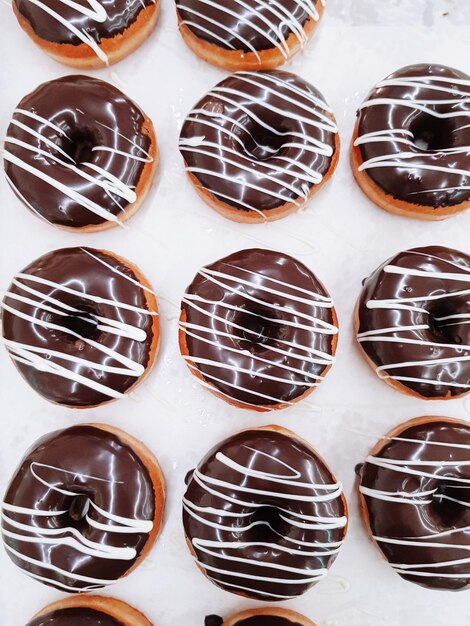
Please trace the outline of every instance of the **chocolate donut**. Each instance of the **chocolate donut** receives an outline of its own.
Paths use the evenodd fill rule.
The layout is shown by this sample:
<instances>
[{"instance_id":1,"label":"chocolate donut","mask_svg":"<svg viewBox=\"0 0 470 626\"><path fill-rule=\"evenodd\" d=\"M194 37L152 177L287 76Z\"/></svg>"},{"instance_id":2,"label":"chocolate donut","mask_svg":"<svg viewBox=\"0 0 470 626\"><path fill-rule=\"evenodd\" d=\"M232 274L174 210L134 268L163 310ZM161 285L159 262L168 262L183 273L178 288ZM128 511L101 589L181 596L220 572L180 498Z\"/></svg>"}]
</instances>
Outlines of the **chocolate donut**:
<instances>
[{"instance_id":1,"label":"chocolate donut","mask_svg":"<svg viewBox=\"0 0 470 626\"><path fill-rule=\"evenodd\" d=\"M427 588L458 591L470 588L469 552L470 548L470 425L467 421L441 417L422 417L402 424L381 440L372 451L361 471L360 493L365 522L378 546L395 571L404 579Z\"/></svg>"},{"instance_id":2,"label":"chocolate donut","mask_svg":"<svg viewBox=\"0 0 470 626\"><path fill-rule=\"evenodd\" d=\"M92 595L84 595L80 596L73 596L50 604L40 611L26 626L153 626L144 615L129 605L116 599Z\"/></svg>"},{"instance_id":3,"label":"chocolate donut","mask_svg":"<svg viewBox=\"0 0 470 626\"><path fill-rule=\"evenodd\" d=\"M164 501L164 480L155 458L142 444L125 433L109 426L84 424L51 433L41 438L29 449L7 487L2 507L2 537L7 554L20 569L32 578L63 591L74 592L88 591L112 584L127 574L144 558L158 535L162 520Z\"/></svg>"},{"instance_id":4,"label":"chocolate donut","mask_svg":"<svg viewBox=\"0 0 470 626\"><path fill-rule=\"evenodd\" d=\"M150 370L156 358L159 340L159 320L156 298L149 284L136 267L113 253L96 249L79 247L56 250L46 254L33 262L15 276L2 302L3 342L19 371L34 390L47 399L55 403L76 408L86 408L126 396L139 383Z\"/></svg>"},{"instance_id":5,"label":"chocolate donut","mask_svg":"<svg viewBox=\"0 0 470 626\"><path fill-rule=\"evenodd\" d=\"M247 610L237 614L226 620L216 615L207 616L203 626L316 626L313 622L304 616L293 611L289 610L271 607Z\"/></svg>"},{"instance_id":6,"label":"chocolate donut","mask_svg":"<svg viewBox=\"0 0 470 626\"><path fill-rule=\"evenodd\" d=\"M47 82L21 100L14 112L5 138L4 165L7 180L15 193L30 210L50 223L67 230L96 231L122 224L138 210L148 192L157 164L158 157L153 125L140 108L115 87L96 78L74 75Z\"/></svg>"},{"instance_id":7,"label":"chocolate donut","mask_svg":"<svg viewBox=\"0 0 470 626\"><path fill-rule=\"evenodd\" d=\"M190 369L210 391L235 406L262 411L284 408L308 395L319 385L334 361L338 334L337 319L332 300L323 285L306 266L286 254L262 249L250 249L237 252L201 269L187 289L183 299L180 321L180 350Z\"/></svg>"},{"instance_id":8,"label":"chocolate donut","mask_svg":"<svg viewBox=\"0 0 470 626\"><path fill-rule=\"evenodd\" d=\"M264 72L240 72L223 80L198 102L187 117L181 131L179 145L190 181L204 200L213 208L230 219L241 222L263 222L281 218L302 208L333 173L339 156L339 135L333 114L319 90L293 74L281 71Z\"/></svg>"},{"instance_id":9,"label":"chocolate donut","mask_svg":"<svg viewBox=\"0 0 470 626\"><path fill-rule=\"evenodd\" d=\"M118 61L136 49L152 31L157 21L159 0L90 0L84 2L76 2L72 0L13 0L12 7L20 25L33 41L47 54L58 62L81 69L102 67Z\"/></svg>"},{"instance_id":10,"label":"chocolate donut","mask_svg":"<svg viewBox=\"0 0 470 626\"><path fill-rule=\"evenodd\" d=\"M387 261L366 279L357 305L356 322L357 339L367 360L381 379L400 391L423 399L449 399L459 397L470 392L470 257L463 252L439 246L430 246L401 252Z\"/></svg>"},{"instance_id":11,"label":"chocolate donut","mask_svg":"<svg viewBox=\"0 0 470 626\"><path fill-rule=\"evenodd\" d=\"M325 576L341 547L347 528L347 509L341 486L324 462L310 446L291 432L275 425L243 431L225 440L206 455L187 479L187 488L183 501L183 522L188 544L199 567L212 582L223 589L255 599L274 601L286 600L301 595Z\"/></svg>"},{"instance_id":12,"label":"chocolate donut","mask_svg":"<svg viewBox=\"0 0 470 626\"><path fill-rule=\"evenodd\" d=\"M390 212L426 220L443 219L470 207L470 76L457 70L439 65L418 64L406 67L392 74L376 85L360 108L353 139L352 158L353 172L359 184L372 201Z\"/></svg>"},{"instance_id":13,"label":"chocolate donut","mask_svg":"<svg viewBox=\"0 0 470 626\"><path fill-rule=\"evenodd\" d=\"M177 15L180 33L187 44L199 57L208 62L231 71L245 69L273 69L284 63L305 46L322 16L326 0L287 0L271 2L264 0L223 0L216 3L209 0L176 0Z\"/></svg>"}]
</instances>

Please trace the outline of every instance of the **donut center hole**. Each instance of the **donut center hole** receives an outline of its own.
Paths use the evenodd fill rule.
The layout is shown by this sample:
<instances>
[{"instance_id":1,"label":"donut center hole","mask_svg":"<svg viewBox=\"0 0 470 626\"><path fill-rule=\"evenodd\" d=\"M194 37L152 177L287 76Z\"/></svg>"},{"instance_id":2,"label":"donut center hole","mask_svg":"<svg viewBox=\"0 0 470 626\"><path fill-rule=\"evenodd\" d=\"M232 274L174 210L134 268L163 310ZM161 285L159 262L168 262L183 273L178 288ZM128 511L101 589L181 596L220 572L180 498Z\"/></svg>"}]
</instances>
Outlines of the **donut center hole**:
<instances>
[{"instance_id":1,"label":"donut center hole","mask_svg":"<svg viewBox=\"0 0 470 626\"><path fill-rule=\"evenodd\" d=\"M434 335L446 342L456 344L462 343L462 340L459 334L460 325L455 323L460 320L452 317L454 313L447 308L443 309L437 306L430 310L428 323Z\"/></svg>"},{"instance_id":2,"label":"donut center hole","mask_svg":"<svg viewBox=\"0 0 470 626\"><path fill-rule=\"evenodd\" d=\"M441 119L427 115L418 118L412 126L411 131L413 134L413 140L415 145L419 150L433 152L445 149L451 147L453 142L453 129L452 122L448 119Z\"/></svg>"},{"instance_id":3,"label":"donut center hole","mask_svg":"<svg viewBox=\"0 0 470 626\"><path fill-rule=\"evenodd\" d=\"M79 165L90 161L93 154L93 149L97 143L94 134L89 129L83 128L77 128L68 131L67 136L63 141L62 148L75 163L77 165Z\"/></svg>"},{"instance_id":4,"label":"donut center hole","mask_svg":"<svg viewBox=\"0 0 470 626\"><path fill-rule=\"evenodd\" d=\"M246 341L251 345L264 345L271 339L277 337L278 328L276 323L265 318L269 316L272 317L272 311L270 314L266 311L258 310L259 311L246 312L242 313L238 324L244 328L241 332L242 339Z\"/></svg>"},{"instance_id":5,"label":"donut center hole","mask_svg":"<svg viewBox=\"0 0 470 626\"><path fill-rule=\"evenodd\" d=\"M288 140L288 136L285 129L280 126L278 120L272 121L263 119L265 125L262 125L250 119L244 126L244 130L240 130L239 126L233 131L238 135L243 134L241 138L244 146L244 152L257 161L265 161L277 156L283 151L284 146Z\"/></svg>"},{"instance_id":6,"label":"donut center hole","mask_svg":"<svg viewBox=\"0 0 470 626\"><path fill-rule=\"evenodd\" d=\"M85 339L89 339L96 340L100 334L100 330L98 328L98 322L93 314L86 310L81 310L59 318L56 323L69 331L76 334ZM63 333L70 341L75 341L77 339L67 333Z\"/></svg>"},{"instance_id":7,"label":"donut center hole","mask_svg":"<svg viewBox=\"0 0 470 626\"><path fill-rule=\"evenodd\" d=\"M90 503L88 496L84 494L81 494L74 497L68 511L69 516L73 521L78 522L83 519L86 515L89 509Z\"/></svg>"},{"instance_id":8,"label":"donut center hole","mask_svg":"<svg viewBox=\"0 0 470 626\"><path fill-rule=\"evenodd\" d=\"M270 505L264 505L256 509L251 518L251 524L256 522L259 524L254 529L256 534L259 534L261 537L266 534L266 526L268 526L275 532L281 532L285 523L281 518L281 514L278 508Z\"/></svg>"},{"instance_id":9,"label":"donut center hole","mask_svg":"<svg viewBox=\"0 0 470 626\"><path fill-rule=\"evenodd\" d=\"M448 498L452 498L456 500L464 501L468 500L464 489L457 489L443 485L439 487L433 496L433 505L434 509L442 523L442 527L449 528L459 523L459 522L465 514L466 507Z\"/></svg>"}]
</instances>

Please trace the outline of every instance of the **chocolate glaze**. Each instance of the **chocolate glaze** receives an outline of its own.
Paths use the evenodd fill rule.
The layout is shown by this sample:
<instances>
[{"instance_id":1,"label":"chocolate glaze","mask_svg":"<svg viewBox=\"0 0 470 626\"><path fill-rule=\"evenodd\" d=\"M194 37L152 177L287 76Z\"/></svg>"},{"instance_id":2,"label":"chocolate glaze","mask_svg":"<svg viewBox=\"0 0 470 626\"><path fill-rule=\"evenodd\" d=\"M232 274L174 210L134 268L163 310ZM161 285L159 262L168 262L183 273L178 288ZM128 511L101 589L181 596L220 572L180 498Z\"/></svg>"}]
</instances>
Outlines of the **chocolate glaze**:
<instances>
[{"instance_id":1,"label":"chocolate glaze","mask_svg":"<svg viewBox=\"0 0 470 626\"><path fill-rule=\"evenodd\" d=\"M206 616L204 622L204 626L222 626L224 621L220 616L214 615L208 615L210 616Z\"/></svg>"},{"instance_id":2,"label":"chocolate glaze","mask_svg":"<svg viewBox=\"0 0 470 626\"><path fill-rule=\"evenodd\" d=\"M470 324L466 323L470 310L469 282L470 257L463 252L439 246L430 246L401 252L384 263L366 280L358 303L359 326L358 333L360 344L366 355L377 367L385 368L377 373L381 376L389 376L410 391L425 398L457 397L470 391ZM371 308L376 300L393 300L391 308ZM406 269L401 273L386 271L389 265ZM426 275L412 276L405 270L426 272ZM439 277L441 273L452 274L453 278ZM384 366L394 364L400 367L388 368ZM384 333L372 333L380 329L385 329ZM369 340L360 335L370 333ZM404 327L412 327L412 330L400 330ZM449 316L461 316L445 320ZM393 333L387 329L397 328Z\"/></svg>"},{"instance_id":3,"label":"chocolate glaze","mask_svg":"<svg viewBox=\"0 0 470 626\"><path fill-rule=\"evenodd\" d=\"M183 503L183 522L186 535L199 565L214 584L230 592L241 593L255 599L275 601L296 597L306 591L319 580L319 571L329 567L335 559L345 533L346 519L345 505L335 478L322 460L300 440L277 431L254 429L236 434L215 447L199 463L187 488ZM328 543L328 547L321 547L319 543ZM223 542L233 542L233 546Z\"/></svg>"},{"instance_id":4,"label":"chocolate glaze","mask_svg":"<svg viewBox=\"0 0 470 626\"><path fill-rule=\"evenodd\" d=\"M7 342L16 342L47 361L42 361L37 368L22 361L25 355L16 351L13 345L6 343L12 357L19 356L20 360L13 361L32 388L48 400L63 405L79 407L93 406L112 399L112 393L125 394L139 379L127 366L89 342L95 342L116 354L133 361L138 369L149 366L151 347L155 340L153 327L155 316L144 313L149 310L145 291L132 281L139 281L134 271L111 254L91 248L65 248L47 253L23 269L20 274L54 282L50 285L17 276L10 286L2 304L3 336ZM138 330L142 337L137 339L97 329L97 316L123 322ZM63 367L68 378L40 368L41 364ZM95 389L76 380L80 375L84 380L106 386L111 392ZM109 372L93 367L91 363L122 368L122 373ZM61 315L61 311L66 312L68 306L83 313L88 321L81 321L79 314ZM14 299L14 295L33 300L36 304ZM55 325L71 330L74 334L42 324ZM116 302L143 310L117 307ZM74 289L77 293L68 293L59 287ZM82 361L67 360L54 352ZM45 306L52 306L58 313L50 312ZM31 294L25 287L34 289L39 294ZM19 316L31 316L37 323ZM102 299L98 303L86 296ZM55 301L44 300L44 296ZM13 312L4 307L14 308Z\"/></svg>"},{"instance_id":5,"label":"chocolate glaze","mask_svg":"<svg viewBox=\"0 0 470 626\"><path fill-rule=\"evenodd\" d=\"M104 21L100 21L84 14L63 2L57 2L57 0L41 0L41 4L51 10L59 13L64 20L78 30L84 32L99 45L104 40L121 34L132 25L144 9L154 4L153 0L109 0L100 2L106 11L107 17ZM60 44L79 45L84 42L68 27L56 19L43 8L29 0L12 0L18 13L26 20L36 36L45 41ZM88 8L89 3L78 0L77 4Z\"/></svg>"},{"instance_id":6,"label":"chocolate glaze","mask_svg":"<svg viewBox=\"0 0 470 626\"><path fill-rule=\"evenodd\" d=\"M259 3L249 0L242 5L235 0L223 0L215 6L206 4L200 0L176 0L177 12L180 19L197 37L226 50L241 50L247 53L281 47L284 41L294 32L299 33L308 21L312 19L312 13L319 19L315 12L322 9L320 0L308 0L304 3L297 0L283 0L282 11L273 10L273 5L264 1Z\"/></svg>"},{"instance_id":7,"label":"chocolate glaze","mask_svg":"<svg viewBox=\"0 0 470 626\"><path fill-rule=\"evenodd\" d=\"M125 575L136 562L149 537L148 531L140 532L143 523L152 522L156 516L154 488L148 470L136 453L116 435L89 425L79 425L46 435L34 444L26 454L7 488L3 505L2 536L8 554L15 564L34 577L58 589L76 592L101 587ZM110 549L110 557L89 555L86 550L58 543L62 537L76 538L83 547L84 539ZM111 528L124 525L124 521L110 520L109 514L139 521L133 532L108 532L91 524L82 514L87 511L88 518ZM35 511L48 511L49 515L27 514L9 510L8 505ZM40 539L38 543L22 541L7 535L8 532ZM40 535L39 529L55 529L64 528L63 535ZM112 548L135 550L134 558L114 552ZM4 517L27 526L29 529L16 527ZM68 491L70 495L59 493L58 489ZM34 563L27 562L23 557L33 559ZM52 565L62 571L52 570ZM99 513L94 504L103 511Z\"/></svg>"},{"instance_id":8,"label":"chocolate glaze","mask_svg":"<svg viewBox=\"0 0 470 626\"><path fill-rule=\"evenodd\" d=\"M322 376L333 361L337 330L334 324L333 306L325 287L305 265L285 254L264 249L251 249L240 251L201 269L187 289L181 308L187 321L182 326L189 355L188 359L214 388L228 398L247 405L272 407L288 403L298 398L320 382ZM331 325L331 334L321 333L325 326ZM204 331L195 330L187 324L204 328ZM315 350L326 354L321 359ZM219 272L215 276L206 272Z\"/></svg>"},{"instance_id":9,"label":"chocolate glaze","mask_svg":"<svg viewBox=\"0 0 470 626\"><path fill-rule=\"evenodd\" d=\"M132 204L129 200L97 185L94 180L105 181L105 177L93 168L99 167L132 191L139 184L151 143L145 115L140 108L115 87L101 80L85 76L72 75L44 83L19 103L8 128L5 149L25 165L21 166L6 159L4 163L5 172L18 196L34 212L52 224L70 228L78 228L106 223L111 218L122 217L122 212ZM99 215L82 204L91 201L111 215ZM17 110L19 109L32 113L55 125L60 131ZM93 180L85 179L76 172L66 168L64 164L75 166ZM39 138L21 127L18 123L39 134ZM85 200L70 197L69 193L82 195ZM55 184L66 186L69 192L56 188ZM32 149L13 143L18 141L28 144ZM51 177L55 183L43 180L41 176ZM34 168L35 173L27 172L25 168ZM72 157L68 159L60 150ZM131 156L119 154L117 150ZM40 149L45 154L37 154Z\"/></svg>"},{"instance_id":10,"label":"chocolate glaze","mask_svg":"<svg viewBox=\"0 0 470 626\"><path fill-rule=\"evenodd\" d=\"M444 149L457 149L470 145L470 82L463 84L458 81L470 81L470 77L461 71L439 65L420 64L405 67L392 74L372 90L359 113L358 124L358 137L381 131L389 131L390 140L367 142L359 146L362 160L366 161L390 154L388 161L399 161L402 153L415 153L414 157L404 159L395 167L373 167L363 172L386 194L410 204L435 208L458 205L470 200L470 175L461 172L470 172L470 150L443 152ZM367 106L372 100L387 99L384 103L371 106ZM429 145L426 150L415 143L421 139ZM417 82L412 77L428 77L428 80ZM432 169L423 169L423 166L444 168L448 171ZM429 102L421 105L415 104L417 100ZM453 116L437 118L437 114ZM458 100L454 104L448 100ZM431 112L423 111L423 106ZM412 143L403 143L404 139Z\"/></svg>"},{"instance_id":11,"label":"chocolate glaze","mask_svg":"<svg viewBox=\"0 0 470 626\"><path fill-rule=\"evenodd\" d=\"M418 441L386 440L380 450L373 455L381 459L410 460L410 465L400 466L401 471L380 467L367 461L362 472L361 486L391 493L421 494L436 490L432 495L413 496L419 500L418 504L388 501L364 495L372 534L376 537L403 540L409 542L403 545L378 541L378 545L385 557L392 564L411 565L408 571L430 573L430 577L408 574L402 570L398 572L404 579L432 589L459 590L470 588L470 571L468 563L463 562L467 557L470 544L470 494L465 482L470 482L469 454L470 446L470 426L460 422L447 422L443 419L405 427L396 437ZM442 563L462 559L461 563L434 568L431 564ZM446 547L425 546L419 545L420 541L442 544ZM442 465L415 465L420 461L442 462ZM429 476L409 474L408 469L426 472ZM468 503L463 505L450 500L442 500L441 495ZM440 442L450 446L422 444L422 442ZM438 536L441 532L462 530ZM455 447L455 444L467 447Z\"/></svg>"},{"instance_id":12,"label":"chocolate glaze","mask_svg":"<svg viewBox=\"0 0 470 626\"><path fill-rule=\"evenodd\" d=\"M25 626L124 626L124 624L110 615L94 609L79 607L71 607L54 610L33 619Z\"/></svg>"},{"instance_id":13,"label":"chocolate glaze","mask_svg":"<svg viewBox=\"0 0 470 626\"><path fill-rule=\"evenodd\" d=\"M196 178L197 184L210 193L218 202L227 204L243 212L267 212L290 203L304 204L313 187L321 182L333 166L333 159L336 152L337 130L333 116L321 93L309 83L291 73L275 70L264 72L240 72L223 80L196 104L183 125L180 136L180 149L189 173Z\"/></svg>"}]
</instances>

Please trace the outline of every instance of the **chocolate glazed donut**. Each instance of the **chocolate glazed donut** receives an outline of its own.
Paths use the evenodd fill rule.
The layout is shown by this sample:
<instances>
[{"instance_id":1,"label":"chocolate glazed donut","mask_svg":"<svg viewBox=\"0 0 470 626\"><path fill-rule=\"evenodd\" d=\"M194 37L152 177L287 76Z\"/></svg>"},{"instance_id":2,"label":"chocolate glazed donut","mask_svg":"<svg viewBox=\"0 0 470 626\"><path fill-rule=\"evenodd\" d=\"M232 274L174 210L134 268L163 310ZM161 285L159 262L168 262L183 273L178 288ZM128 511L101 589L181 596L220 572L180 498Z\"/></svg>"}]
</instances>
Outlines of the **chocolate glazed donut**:
<instances>
[{"instance_id":1,"label":"chocolate glazed donut","mask_svg":"<svg viewBox=\"0 0 470 626\"><path fill-rule=\"evenodd\" d=\"M273 69L285 62L306 45L323 13L326 0L285 0L281 3L273 3L266 0L239 2L235 0L224 0L214 3L204 0L176 0L179 29L188 46L200 57L206 61L229 70L252 69Z\"/></svg>"},{"instance_id":2,"label":"chocolate glazed donut","mask_svg":"<svg viewBox=\"0 0 470 626\"><path fill-rule=\"evenodd\" d=\"M281 71L264 72L240 72L223 80L197 103L186 119L180 134L180 148L189 178L202 198L213 208L230 219L241 222L261 222L278 219L303 207L333 173L339 156L339 136L333 114L320 92L310 84L293 74Z\"/></svg>"},{"instance_id":3,"label":"chocolate glazed donut","mask_svg":"<svg viewBox=\"0 0 470 626\"><path fill-rule=\"evenodd\" d=\"M445 218L470 207L470 77L462 72L445 66L421 64L406 67L390 75L373 89L360 108L353 139L352 158L353 172L359 184L372 201L388 211L417 218L431 220Z\"/></svg>"},{"instance_id":4,"label":"chocolate glazed donut","mask_svg":"<svg viewBox=\"0 0 470 626\"><path fill-rule=\"evenodd\" d=\"M377 444L362 467L360 489L364 519L377 545L396 572L404 579L427 588L458 591L470 588L469 550L470 546L470 425L467 421L441 417L424 417L412 420L396 428Z\"/></svg>"},{"instance_id":5,"label":"chocolate glazed donut","mask_svg":"<svg viewBox=\"0 0 470 626\"><path fill-rule=\"evenodd\" d=\"M2 537L7 554L22 571L37 580L62 591L77 592L93 590L112 584L127 574L141 561L155 541L161 526L165 494L164 480L155 458L142 444L125 433L109 426L84 424L48 434L35 443L26 454L7 488L2 507Z\"/></svg>"},{"instance_id":6,"label":"chocolate glazed donut","mask_svg":"<svg viewBox=\"0 0 470 626\"><path fill-rule=\"evenodd\" d=\"M341 547L347 528L347 509L341 486L324 462L310 446L290 431L276 426L245 430L230 437L210 451L187 478L187 489L183 501L183 522L188 544L199 567L214 584L230 592L265 601L281 601L301 595L325 576Z\"/></svg>"},{"instance_id":7,"label":"chocolate glazed donut","mask_svg":"<svg viewBox=\"0 0 470 626\"><path fill-rule=\"evenodd\" d=\"M158 17L159 0L89 0L85 2L74 2L70 0L13 0L13 9L20 25L33 41L43 49L46 53L57 61L76 68L97 68L116 62L134 50L151 32Z\"/></svg>"},{"instance_id":8,"label":"chocolate glazed donut","mask_svg":"<svg viewBox=\"0 0 470 626\"><path fill-rule=\"evenodd\" d=\"M279 608L269 607L259 609L253 609L241 612L233 616L226 620L216 615L207 616L203 626L316 626L313 622L304 616L293 611Z\"/></svg>"},{"instance_id":9,"label":"chocolate glazed donut","mask_svg":"<svg viewBox=\"0 0 470 626\"><path fill-rule=\"evenodd\" d=\"M190 369L208 389L226 401L239 407L262 411L284 408L311 393L321 382L334 361L338 334L338 323L332 300L323 285L308 268L288 255L268 250L250 249L240 251L201 269L185 292L180 320L180 350Z\"/></svg>"},{"instance_id":10,"label":"chocolate glazed donut","mask_svg":"<svg viewBox=\"0 0 470 626\"><path fill-rule=\"evenodd\" d=\"M150 370L155 361L159 342L159 320L156 298L150 286L135 266L110 252L88 248L66 248L48 253L32 263L15 276L2 302L3 342L18 369L32 388L49 401L74 408L87 408L120 398L131 392Z\"/></svg>"},{"instance_id":11,"label":"chocolate glazed donut","mask_svg":"<svg viewBox=\"0 0 470 626\"><path fill-rule=\"evenodd\" d=\"M6 178L15 193L30 210L50 223L67 230L95 231L119 225L135 213L143 201L151 184L158 160L155 135L152 124L139 107L115 87L103 81L90 77L74 75L44 83L20 102L14 112L5 138L4 163Z\"/></svg>"},{"instance_id":12,"label":"chocolate glazed donut","mask_svg":"<svg viewBox=\"0 0 470 626\"><path fill-rule=\"evenodd\" d=\"M148 619L141 613L129 605L117 599L93 595L81 595L66 598L53 603L47 606L34 616L26 626L152 626Z\"/></svg>"},{"instance_id":13,"label":"chocolate glazed donut","mask_svg":"<svg viewBox=\"0 0 470 626\"><path fill-rule=\"evenodd\" d=\"M387 261L366 279L357 305L356 320L357 339L368 361L381 379L400 391L423 399L449 399L463 396L470 391L470 257L463 252L439 246L431 246L401 252Z\"/></svg>"}]
</instances>

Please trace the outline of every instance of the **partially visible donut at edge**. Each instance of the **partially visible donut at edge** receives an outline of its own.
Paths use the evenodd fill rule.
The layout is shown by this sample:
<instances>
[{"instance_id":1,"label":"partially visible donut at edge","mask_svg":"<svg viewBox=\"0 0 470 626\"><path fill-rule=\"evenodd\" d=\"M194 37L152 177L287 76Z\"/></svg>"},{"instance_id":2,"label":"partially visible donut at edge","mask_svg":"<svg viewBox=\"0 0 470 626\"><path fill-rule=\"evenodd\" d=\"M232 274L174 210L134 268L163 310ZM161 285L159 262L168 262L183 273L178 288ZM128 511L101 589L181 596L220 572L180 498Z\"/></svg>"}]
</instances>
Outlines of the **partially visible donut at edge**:
<instances>
[{"instance_id":1,"label":"partially visible donut at edge","mask_svg":"<svg viewBox=\"0 0 470 626\"><path fill-rule=\"evenodd\" d=\"M176 0L176 8L179 30L185 42L196 55L205 61L230 71L273 69L283 64L305 47L316 28L323 14L326 0L283 0L282 5L275 6L264 0L257 2L251 0L241 3L234 0L221 0L215 4L204 2L200 0Z\"/></svg>"},{"instance_id":2,"label":"partially visible donut at edge","mask_svg":"<svg viewBox=\"0 0 470 626\"><path fill-rule=\"evenodd\" d=\"M33 616L26 626L152 626L151 622L138 610L126 603L115 598L92 595L83 595L66 598L49 604Z\"/></svg>"},{"instance_id":3,"label":"partially visible donut at edge","mask_svg":"<svg viewBox=\"0 0 470 626\"><path fill-rule=\"evenodd\" d=\"M266 608L251 609L238 613L224 620L223 618L216 615L210 615L205 618L204 626L316 626L312 621L303 615L291 610L274 607L264 607Z\"/></svg>"},{"instance_id":4,"label":"partially visible donut at edge","mask_svg":"<svg viewBox=\"0 0 470 626\"><path fill-rule=\"evenodd\" d=\"M423 220L441 220L459 213L470 207L470 76L456 69L437 64L418 64L405 67L391 74L375 86L359 109L351 147L351 160L353 173L360 187L375 204L391 213Z\"/></svg>"},{"instance_id":5,"label":"partially visible donut at edge","mask_svg":"<svg viewBox=\"0 0 470 626\"><path fill-rule=\"evenodd\" d=\"M117 62L137 49L153 31L158 17L160 0L112 0L81 4L77 2L60 2L60 10L55 0L13 0L12 7L20 26L38 47L57 62L79 69L91 69L105 67Z\"/></svg>"}]
</instances>

